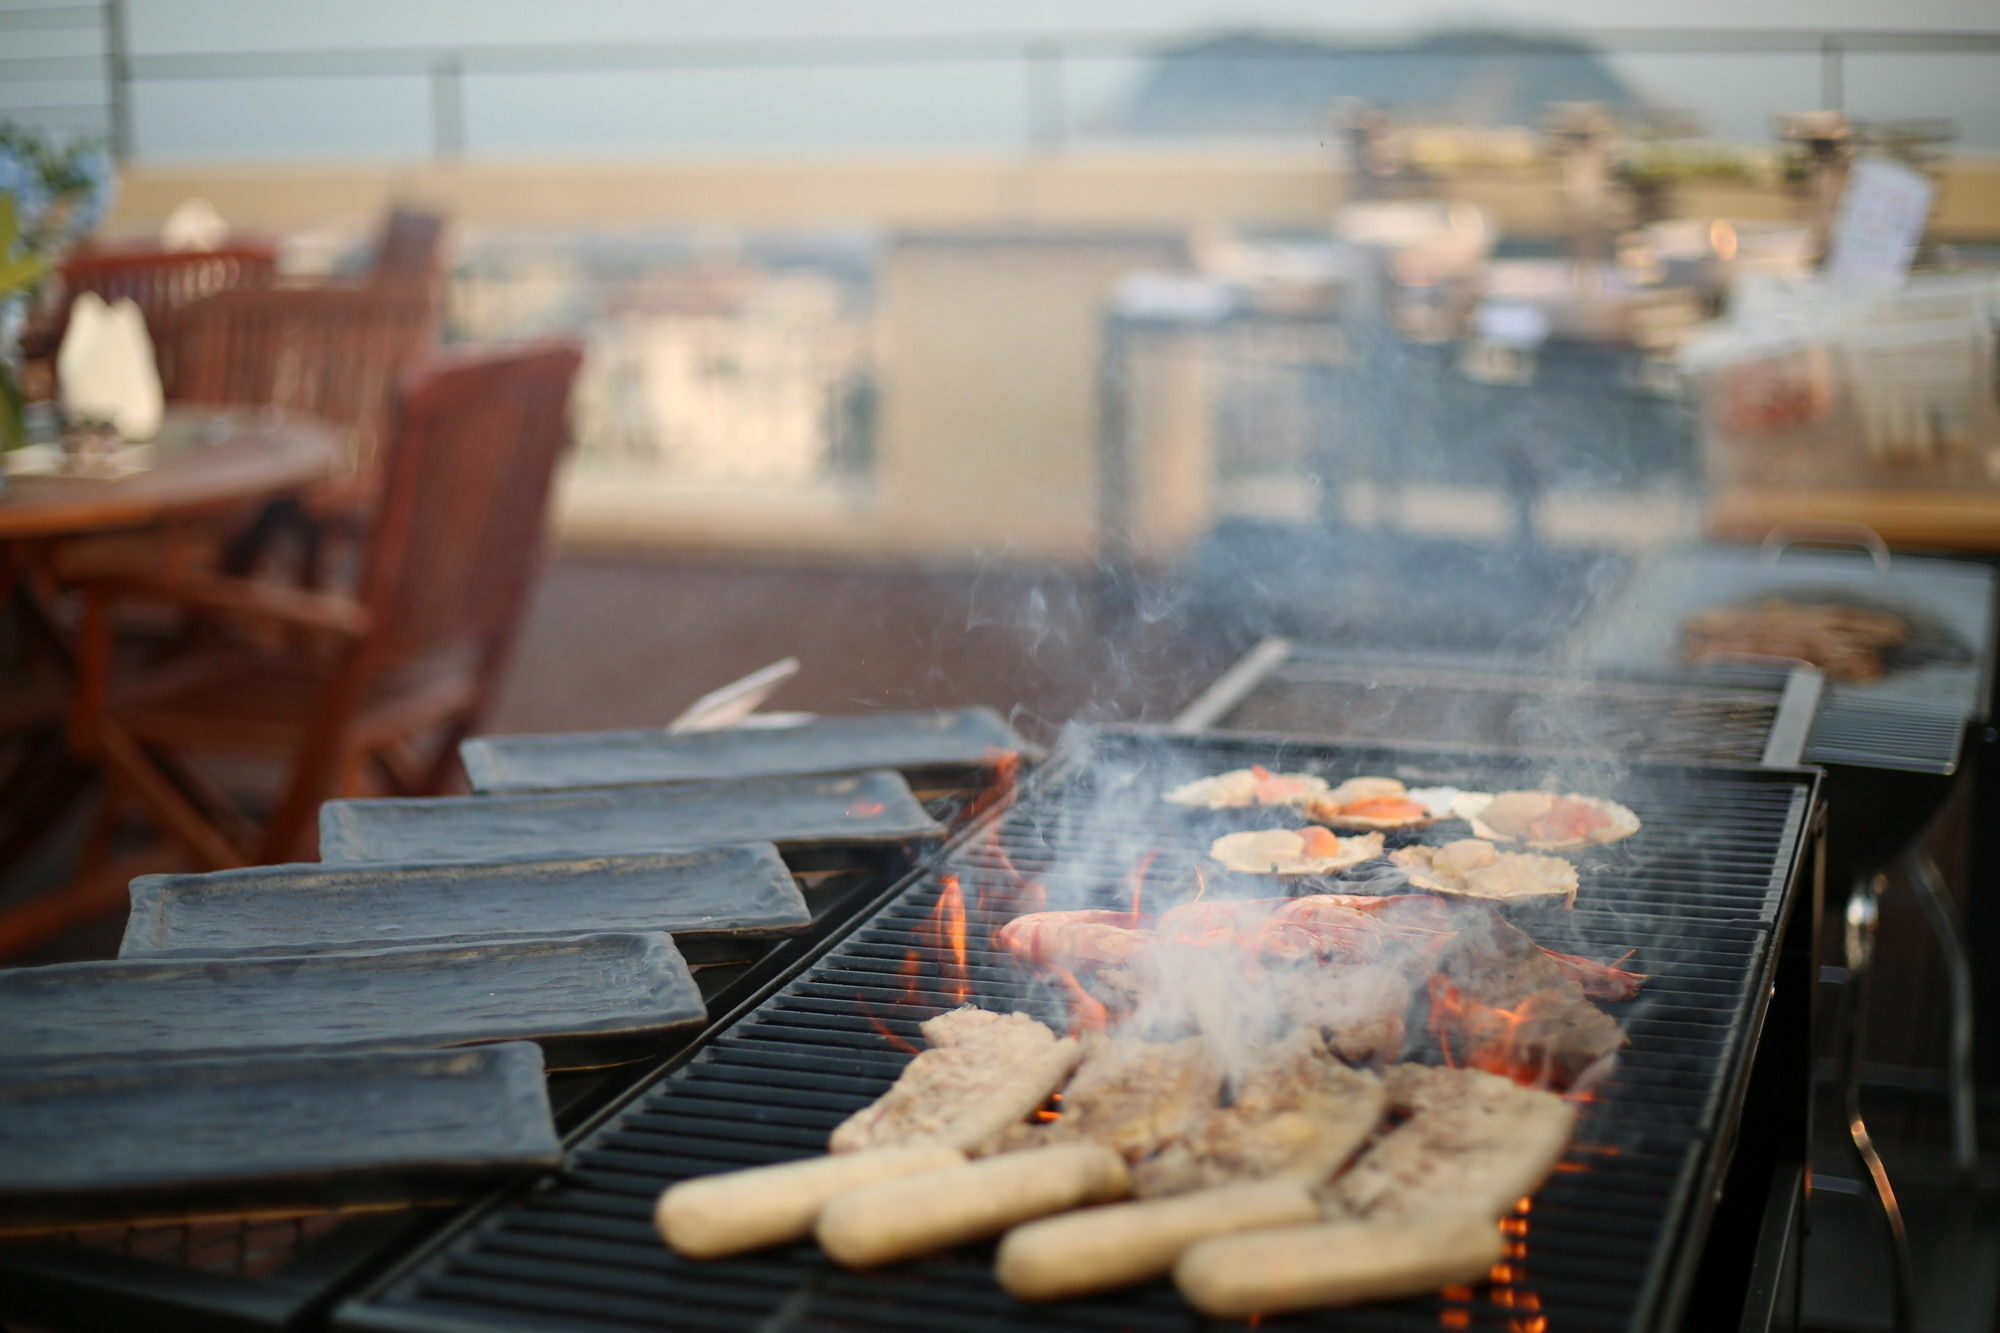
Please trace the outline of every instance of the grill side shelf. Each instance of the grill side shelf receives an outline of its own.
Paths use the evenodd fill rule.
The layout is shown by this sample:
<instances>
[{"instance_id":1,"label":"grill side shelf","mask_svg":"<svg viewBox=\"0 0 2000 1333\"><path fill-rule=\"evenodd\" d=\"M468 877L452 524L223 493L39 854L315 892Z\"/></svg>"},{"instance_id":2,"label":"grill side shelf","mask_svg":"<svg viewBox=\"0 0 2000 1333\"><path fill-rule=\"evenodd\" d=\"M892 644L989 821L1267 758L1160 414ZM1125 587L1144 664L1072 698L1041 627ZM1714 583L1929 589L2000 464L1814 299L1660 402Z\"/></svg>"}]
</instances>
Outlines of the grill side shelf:
<instances>
[{"instance_id":1,"label":"grill side shelf","mask_svg":"<svg viewBox=\"0 0 2000 1333\"><path fill-rule=\"evenodd\" d=\"M895 880L873 900L858 907L844 923L806 949L767 982L711 1022L688 1043L565 1136L566 1150L575 1151L709 1050L711 1044L835 948L872 923L887 905L920 886L931 865L943 862L974 839L983 837L1030 793L1051 782L1077 763L1075 756L1061 750L1020 778L1012 790L999 796L988 811L968 819L961 830ZM340 1308L335 1323L343 1328L431 1328L441 1333L489 1329L492 1325L454 1320L410 1322L400 1317L383 1324L365 1303L411 1276L437 1255L453 1247L503 1207L551 1188L551 1180L545 1179L506 1188L466 1208L456 1220L437 1231Z\"/></svg>"}]
</instances>

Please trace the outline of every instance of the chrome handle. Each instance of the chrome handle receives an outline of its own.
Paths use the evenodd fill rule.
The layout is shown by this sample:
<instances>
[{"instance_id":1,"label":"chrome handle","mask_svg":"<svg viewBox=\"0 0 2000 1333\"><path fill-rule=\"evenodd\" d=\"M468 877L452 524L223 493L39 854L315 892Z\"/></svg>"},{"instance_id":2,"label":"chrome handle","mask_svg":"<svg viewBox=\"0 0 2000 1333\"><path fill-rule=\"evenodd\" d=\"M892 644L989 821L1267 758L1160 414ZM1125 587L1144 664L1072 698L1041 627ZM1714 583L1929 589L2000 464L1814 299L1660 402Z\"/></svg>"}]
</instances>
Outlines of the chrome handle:
<instances>
[{"instance_id":1,"label":"chrome handle","mask_svg":"<svg viewBox=\"0 0 2000 1333\"><path fill-rule=\"evenodd\" d=\"M1890 572L1892 558L1888 546L1877 533L1863 524L1834 520L1818 520L1777 525L1768 532L1760 545L1760 553L1767 562L1774 563L1793 545L1804 543L1823 545L1856 547L1868 553L1878 573L1886 575Z\"/></svg>"}]
</instances>

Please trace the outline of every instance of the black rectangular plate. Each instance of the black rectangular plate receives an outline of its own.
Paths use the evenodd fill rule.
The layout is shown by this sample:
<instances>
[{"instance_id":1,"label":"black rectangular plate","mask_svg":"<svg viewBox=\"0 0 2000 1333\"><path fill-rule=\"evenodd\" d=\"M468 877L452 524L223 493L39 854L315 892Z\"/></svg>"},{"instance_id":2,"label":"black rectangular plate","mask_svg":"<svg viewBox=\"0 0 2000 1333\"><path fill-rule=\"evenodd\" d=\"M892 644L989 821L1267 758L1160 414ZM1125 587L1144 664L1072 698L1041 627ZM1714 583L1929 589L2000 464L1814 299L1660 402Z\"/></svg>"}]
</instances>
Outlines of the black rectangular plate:
<instances>
[{"instance_id":1,"label":"black rectangular plate","mask_svg":"<svg viewBox=\"0 0 2000 1333\"><path fill-rule=\"evenodd\" d=\"M796 726L671 733L658 729L475 738L460 746L460 755L475 791L497 793L787 775L833 774L871 769L895 769L914 779L991 769L1009 753L1035 760L1042 752L1019 736L999 715L986 707L815 718Z\"/></svg>"},{"instance_id":2,"label":"black rectangular plate","mask_svg":"<svg viewBox=\"0 0 2000 1333\"><path fill-rule=\"evenodd\" d=\"M327 801L320 810L320 855L325 862L483 860L506 855L601 855L769 841L784 850L941 836L943 830L918 803L900 774L883 771L848 775L749 779L726 782L628 787L546 795Z\"/></svg>"},{"instance_id":3,"label":"black rectangular plate","mask_svg":"<svg viewBox=\"0 0 2000 1333\"><path fill-rule=\"evenodd\" d=\"M284 1050L407 1049L526 1039L541 1042L549 1069L587 1067L646 1053L671 1031L701 1024L706 1013L690 971L667 934L609 933L560 939L269 958L88 962L0 972L0 1066Z\"/></svg>"},{"instance_id":4,"label":"black rectangular plate","mask_svg":"<svg viewBox=\"0 0 2000 1333\"><path fill-rule=\"evenodd\" d=\"M802 932L812 917L795 880L770 843L686 851L557 859L519 858L479 862L262 866L200 874L145 876L131 883L132 907L119 953L120 958L212 957L343 952L408 945L553 938L589 932L662 931L672 934L684 956L700 962L747 958L773 937Z\"/></svg>"},{"instance_id":5,"label":"black rectangular plate","mask_svg":"<svg viewBox=\"0 0 2000 1333\"><path fill-rule=\"evenodd\" d=\"M513 1042L462 1050L334 1055L258 1055L216 1060L133 1063L60 1071L0 1071L0 1233L112 1222L158 1221L298 1209L462 1201L500 1180L558 1168L563 1157L550 1114L540 1051L531 1043Z\"/></svg>"}]
</instances>

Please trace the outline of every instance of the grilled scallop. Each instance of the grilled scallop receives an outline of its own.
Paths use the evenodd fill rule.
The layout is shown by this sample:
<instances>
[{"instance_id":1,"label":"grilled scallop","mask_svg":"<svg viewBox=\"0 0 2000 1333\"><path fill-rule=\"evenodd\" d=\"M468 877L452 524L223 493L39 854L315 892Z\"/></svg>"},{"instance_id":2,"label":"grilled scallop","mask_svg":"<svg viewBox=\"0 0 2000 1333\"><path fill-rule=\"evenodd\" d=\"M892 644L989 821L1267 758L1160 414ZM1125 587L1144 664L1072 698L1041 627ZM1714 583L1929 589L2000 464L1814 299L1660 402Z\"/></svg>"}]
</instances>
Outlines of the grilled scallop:
<instances>
[{"instance_id":1,"label":"grilled scallop","mask_svg":"<svg viewBox=\"0 0 2000 1333\"><path fill-rule=\"evenodd\" d=\"M1281 829L1233 833L1214 840L1209 855L1229 869L1245 873L1291 875L1335 873L1381 856L1385 842L1382 833L1340 838L1317 826L1308 826L1297 831Z\"/></svg>"},{"instance_id":2,"label":"grilled scallop","mask_svg":"<svg viewBox=\"0 0 2000 1333\"><path fill-rule=\"evenodd\" d=\"M1163 800L1173 804L1216 810L1242 808L1255 805L1276 806L1293 806L1326 793L1329 784L1321 777L1301 773L1272 773L1258 765L1187 782L1164 793Z\"/></svg>"},{"instance_id":3,"label":"grilled scallop","mask_svg":"<svg viewBox=\"0 0 2000 1333\"><path fill-rule=\"evenodd\" d=\"M1413 846L1391 853L1389 860L1404 869L1411 885L1445 896L1499 904L1528 902L1573 907L1578 887L1576 867L1559 857L1500 851L1489 841L1465 838L1439 847Z\"/></svg>"},{"instance_id":4,"label":"grilled scallop","mask_svg":"<svg viewBox=\"0 0 2000 1333\"><path fill-rule=\"evenodd\" d=\"M1303 800L1299 807L1314 821L1337 829L1386 830L1421 828L1449 815L1453 800L1462 793L1450 788L1409 789L1397 779L1374 777L1356 777L1343 782L1323 794Z\"/></svg>"},{"instance_id":5,"label":"grilled scallop","mask_svg":"<svg viewBox=\"0 0 2000 1333\"><path fill-rule=\"evenodd\" d=\"M1639 819L1629 808L1601 797L1522 790L1496 794L1462 792L1452 804L1452 813L1468 821L1474 834L1490 841L1519 843L1538 850L1559 850L1606 844L1631 836L1642 827Z\"/></svg>"}]
</instances>

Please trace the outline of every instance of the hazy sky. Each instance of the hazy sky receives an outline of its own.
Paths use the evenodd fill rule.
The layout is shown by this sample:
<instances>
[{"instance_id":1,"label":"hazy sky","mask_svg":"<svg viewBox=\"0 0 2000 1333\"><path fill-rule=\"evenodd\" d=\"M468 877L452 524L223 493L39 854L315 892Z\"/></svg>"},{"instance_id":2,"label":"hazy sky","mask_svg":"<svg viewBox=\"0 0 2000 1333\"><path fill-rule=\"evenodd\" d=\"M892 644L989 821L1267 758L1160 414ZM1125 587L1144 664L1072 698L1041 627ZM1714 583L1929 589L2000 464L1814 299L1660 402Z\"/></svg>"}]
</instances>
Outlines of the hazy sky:
<instances>
[{"instance_id":1,"label":"hazy sky","mask_svg":"<svg viewBox=\"0 0 2000 1333\"><path fill-rule=\"evenodd\" d=\"M1194 26L1270 23L1320 28L1394 28L1479 18L1594 26L1674 26L1994 29L2000 22L1993 0L1708 0L1524 0L1482 5L1377 0L1265 0L1252 4L1220 4L1212 0L1010 0L1007 4L955 3L950 0L594 0L356 0L311 4L247 0L129 0L134 37L150 49L180 49L495 41L663 39L895 33L1135 30L1168 31Z\"/></svg>"},{"instance_id":2,"label":"hazy sky","mask_svg":"<svg viewBox=\"0 0 2000 1333\"><path fill-rule=\"evenodd\" d=\"M1558 27L1911 28L1952 30L2000 28L1995 0L1676 0L1512 0L1478 5L1370 0L1264 0L1248 5L1202 0L1011 0L1006 5L925 0L340 0L128 0L132 49L142 54L383 46L432 50L497 43L747 40L788 37L1111 32L1163 35L1223 27L1259 26L1336 34L1393 31L1469 22ZM470 152L480 156L616 155L1010 148L1027 132L1026 71L1017 60L992 63L471 76L463 87ZM430 145L431 90L424 77L145 82L134 91L139 152L151 157L422 156ZM1821 73L1813 56L1621 56L1615 66L1646 95L1697 110L1721 137L1763 141L1771 111L1818 105ZM1945 116L1958 121L1969 144L2000 146L2000 54L1850 57L1846 74L1849 109L1871 117ZM1116 112L1144 70L1139 58L1070 58L1063 78L1070 132L1087 136ZM94 100L102 90L74 84L0 87L0 115L6 106ZM9 54L82 54L91 35L0 32ZM48 4L52 0L0 0L0 10Z\"/></svg>"}]
</instances>

